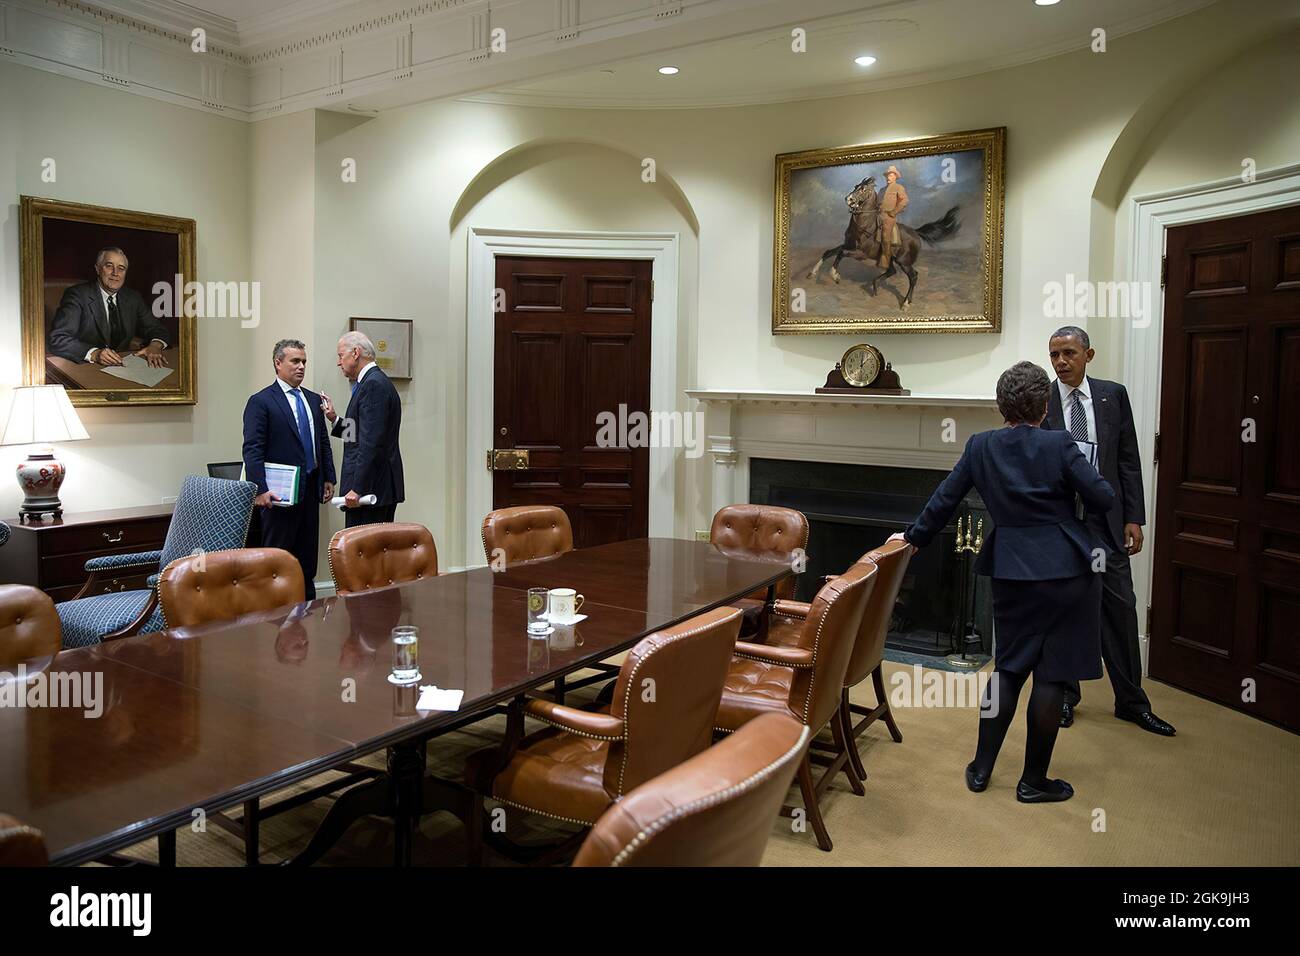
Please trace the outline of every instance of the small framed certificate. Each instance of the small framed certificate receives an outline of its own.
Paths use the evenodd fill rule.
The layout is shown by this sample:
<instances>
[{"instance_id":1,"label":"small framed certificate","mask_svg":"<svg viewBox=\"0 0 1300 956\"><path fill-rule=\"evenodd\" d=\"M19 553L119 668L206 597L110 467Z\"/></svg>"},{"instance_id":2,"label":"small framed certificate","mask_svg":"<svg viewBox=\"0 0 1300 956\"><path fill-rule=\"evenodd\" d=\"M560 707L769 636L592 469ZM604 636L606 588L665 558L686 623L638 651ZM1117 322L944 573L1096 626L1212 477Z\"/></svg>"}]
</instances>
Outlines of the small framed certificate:
<instances>
[{"instance_id":1,"label":"small framed certificate","mask_svg":"<svg viewBox=\"0 0 1300 956\"><path fill-rule=\"evenodd\" d=\"M375 363L391 380L408 380L412 378L411 358L412 352L413 320L358 317L351 317L349 325L350 330L362 332L373 341L376 351Z\"/></svg>"}]
</instances>

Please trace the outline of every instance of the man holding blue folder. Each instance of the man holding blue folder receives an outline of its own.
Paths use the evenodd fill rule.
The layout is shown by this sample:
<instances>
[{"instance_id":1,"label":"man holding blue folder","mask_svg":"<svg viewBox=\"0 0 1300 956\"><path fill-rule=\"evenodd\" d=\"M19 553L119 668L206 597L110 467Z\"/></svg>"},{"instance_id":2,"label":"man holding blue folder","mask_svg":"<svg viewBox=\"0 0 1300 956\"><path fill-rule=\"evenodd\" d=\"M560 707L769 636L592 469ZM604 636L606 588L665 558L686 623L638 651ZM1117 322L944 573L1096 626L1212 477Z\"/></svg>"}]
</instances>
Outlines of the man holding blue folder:
<instances>
[{"instance_id":1,"label":"man holding blue folder","mask_svg":"<svg viewBox=\"0 0 1300 956\"><path fill-rule=\"evenodd\" d=\"M314 582L318 560L319 506L333 497L336 473L320 395L302 387L306 366L305 344L288 338L277 343L272 354L277 381L251 396L243 414L243 456L246 478L257 485L258 495L255 502L262 510L262 539L264 546L280 548L294 555L302 567L308 601L315 598ZM284 498L268 488L267 465L296 466L299 470L297 504L275 505Z\"/></svg>"},{"instance_id":2,"label":"man holding blue folder","mask_svg":"<svg viewBox=\"0 0 1300 956\"><path fill-rule=\"evenodd\" d=\"M1143 547L1144 493L1134 420L1126 388L1121 384L1085 375L1088 362L1095 356L1087 332L1075 325L1056 330L1049 341L1049 355L1058 379L1049 393L1048 412L1042 428L1067 430L1078 443L1093 443L1095 458L1084 452L1116 493L1116 505L1103 515L1089 515L1086 520L1105 552L1102 595L1102 656L1115 696L1115 716L1160 736L1174 736L1175 729L1152 712L1150 702L1141 685L1142 674L1137 614L1130 561ZM1071 727L1081 695L1078 681L1067 685L1060 726Z\"/></svg>"}]
</instances>

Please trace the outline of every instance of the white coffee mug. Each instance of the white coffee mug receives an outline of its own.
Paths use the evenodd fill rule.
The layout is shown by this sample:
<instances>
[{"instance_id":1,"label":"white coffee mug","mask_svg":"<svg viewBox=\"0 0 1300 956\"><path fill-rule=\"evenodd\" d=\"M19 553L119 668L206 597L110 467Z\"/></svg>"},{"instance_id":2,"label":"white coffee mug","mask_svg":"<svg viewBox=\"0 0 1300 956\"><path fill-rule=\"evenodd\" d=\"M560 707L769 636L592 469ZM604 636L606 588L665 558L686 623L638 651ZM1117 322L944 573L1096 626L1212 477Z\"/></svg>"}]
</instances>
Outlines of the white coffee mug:
<instances>
[{"instance_id":1,"label":"white coffee mug","mask_svg":"<svg viewBox=\"0 0 1300 956\"><path fill-rule=\"evenodd\" d=\"M583 604L585 598L570 588L559 588L549 591L549 611L548 618L552 624L564 624L571 623Z\"/></svg>"}]
</instances>

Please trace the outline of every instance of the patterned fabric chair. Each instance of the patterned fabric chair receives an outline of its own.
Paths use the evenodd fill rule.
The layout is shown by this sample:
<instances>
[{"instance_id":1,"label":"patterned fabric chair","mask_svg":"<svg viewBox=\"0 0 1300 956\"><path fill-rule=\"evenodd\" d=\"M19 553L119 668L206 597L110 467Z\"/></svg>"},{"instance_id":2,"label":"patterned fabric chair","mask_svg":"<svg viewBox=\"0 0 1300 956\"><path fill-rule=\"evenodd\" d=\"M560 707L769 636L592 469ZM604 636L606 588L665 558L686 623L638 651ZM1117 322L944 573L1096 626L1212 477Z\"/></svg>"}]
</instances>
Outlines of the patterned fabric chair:
<instances>
[{"instance_id":1,"label":"patterned fabric chair","mask_svg":"<svg viewBox=\"0 0 1300 956\"><path fill-rule=\"evenodd\" d=\"M161 569L176 559L200 552L213 552L243 548L257 488L253 483L189 475L184 481L162 551L109 555L88 560L84 566L90 577L76 599L57 605L65 648L88 646L105 640L164 630L164 623L158 603L157 583ZM152 570L146 589L94 595L99 579L125 573L141 573L147 569Z\"/></svg>"},{"instance_id":2,"label":"patterned fabric chair","mask_svg":"<svg viewBox=\"0 0 1300 956\"><path fill-rule=\"evenodd\" d=\"M0 546L3 546L8 540L11 534L11 528L4 522L0 520Z\"/></svg>"}]
</instances>

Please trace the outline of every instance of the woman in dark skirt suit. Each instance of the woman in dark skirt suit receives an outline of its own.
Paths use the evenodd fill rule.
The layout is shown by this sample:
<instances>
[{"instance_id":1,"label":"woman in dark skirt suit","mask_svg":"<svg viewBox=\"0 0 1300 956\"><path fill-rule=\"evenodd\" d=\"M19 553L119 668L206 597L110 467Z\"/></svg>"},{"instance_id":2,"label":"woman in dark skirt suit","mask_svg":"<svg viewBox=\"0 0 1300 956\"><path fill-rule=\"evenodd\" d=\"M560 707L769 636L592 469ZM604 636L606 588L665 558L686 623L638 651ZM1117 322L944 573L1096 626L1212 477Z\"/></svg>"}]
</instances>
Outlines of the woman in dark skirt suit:
<instances>
[{"instance_id":1,"label":"woman in dark skirt suit","mask_svg":"<svg viewBox=\"0 0 1300 956\"><path fill-rule=\"evenodd\" d=\"M1050 385L1048 374L1031 362L1021 362L1004 372L997 383L997 403L1007 425L971 436L957 465L902 536L915 547L924 547L941 531L972 486L978 489L995 525L976 561L976 573L992 577L996 646L995 669L982 705L976 756L966 769L967 787L976 792L984 791L1028 675L1035 677L1027 712L1028 730L1024 769L1015 794L1020 802L1052 802L1070 799L1074 791L1067 782L1046 777L1058 729L1065 682L1101 677L1100 614L1102 576L1093 570L1095 541L1086 525L1075 516L1076 493L1090 512L1105 513L1115 501L1114 491L1082 454L1067 431L1038 428L1046 414Z\"/></svg>"}]
</instances>

